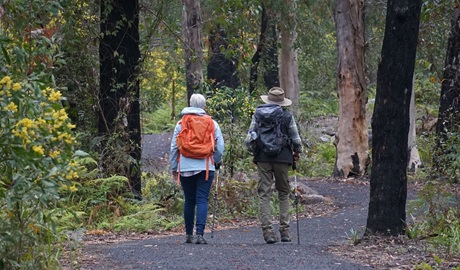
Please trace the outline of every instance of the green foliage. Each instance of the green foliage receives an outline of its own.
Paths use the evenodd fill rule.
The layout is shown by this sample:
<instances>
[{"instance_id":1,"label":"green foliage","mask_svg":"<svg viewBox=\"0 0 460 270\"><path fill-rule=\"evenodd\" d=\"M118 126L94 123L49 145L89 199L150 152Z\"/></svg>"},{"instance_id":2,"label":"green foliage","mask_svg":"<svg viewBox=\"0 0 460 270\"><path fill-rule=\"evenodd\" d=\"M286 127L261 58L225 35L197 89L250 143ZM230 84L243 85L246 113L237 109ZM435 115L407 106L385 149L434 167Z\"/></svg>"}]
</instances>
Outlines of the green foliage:
<instances>
[{"instance_id":1,"label":"green foliage","mask_svg":"<svg viewBox=\"0 0 460 270\"><path fill-rule=\"evenodd\" d=\"M89 152L90 139L94 136L95 132L97 117L95 110L99 88L98 76L98 50L96 42L99 35L99 7L92 2L87 0L60 0L59 2L62 6L59 12L60 16L56 23L56 41L59 41L59 50L67 63L52 71L56 77L56 84L65 86L63 93L66 98L63 102L67 112L81 135L79 138L85 151Z\"/></svg>"},{"instance_id":2,"label":"green foliage","mask_svg":"<svg viewBox=\"0 0 460 270\"><path fill-rule=\"evenodd\" d=\"M62 200L66 200L77 188L74 181L78 176L73 154L76 140L71 130L75 129L61 103L64 99L60 90L56 85L52 71L58 68L64 63L59 48L59 38L51 33L59 21L60 2L52 1L35 1L28 3L9 1L3 6L6 16L1 16L0 43L2 50L0 57L1 68L0 73L0 142L0 172L1 176L0 189L0 269L56 269L59 264L59 255L62 251L59 242L63 237L56 228L56 212L53 208Z\"/></svg>"},{"instance_id":3,"label":"green foliage","mask_svg":"<svg viewBox=\"0 0 460 270\"><path fill-rule=\"evenodd\" d=\"M245 147L244 141L251 121L251 118L255 108L254 103L254 99L248 95L245 89L237 88L238 89L222 88L217 90L212 97L207 99L207 112L220 124L226 147L223 159L223 164L225 164L225 170L230 170L230 174L233 175L235 171L243 168L237 167L237 163L241 165L241 161L249 161L250 157L248 152Z\"/></svg>"},{"instance_id":4,"label":"green foliage","mask_svg":"<svg viewBox=\"0 0 460 270\"><path fill-rule=\"evenodd\" d=\"M171 114L172 116L172 110L170 105L169 107L169 103L165 103L158 109L154 113L144 112L141 117L143 133L146 134L155 134L159 133L172 132L178 120L177 118L172 119ZM181 104L177 107L183 108L187 104Z\"/></svg>"},{"instance_id":5,"label":"green foliage","mask_svg":"<svg viewBox=\"0 0 460 270\"><path fill-rule=\"evenodd\" d=\"M299 67L300 98L301 118L308 119L319 116L334 114L338 113L338 108L336 82L336 51L335 26L333 20L324 20L325 16L328 17L333 16L333 5L332 1L306 1L298 4L296 15L298 19L298 36L296 45L299 49L298 61Z\"/></svg>"},{"instance_id":6,"label":"green foliage","mask_svg":"<svg viewBox=\"0 0 460 270\"><path fill-rule=\"evenodd\" d=\"M446 135L444 140L440 138L440 146L436 150L436 154L439 154L435 157L436 167L436 172L446 178L453 183L458 183L460 180L459 176L460 174L460 131L452 132L446 131Z\"/></svg>"},{"instance_id":7,"label":"green foliage","mask_svg":"<svg viewBox=\"0 0 460 270\"><path fill-rule=\"evenodd\" d=\"M62 197L68 196L60 190L75 191L75 186L71 180L78 176L71 162L74 140L70 130L72 127L66 113L58 103L62 93L49 87L52 83L41 76L31 76L20 83L13 81L8 75L2 78L2 90L0 102L1 112L0 126L2 126L1 141L0 173L2 177L0 192L0 207L2 215L0 225L2 233L0 237L2 264L7 268L13 269L20 268L53 268L57 263L53 255L57 251L53 244L57 236L54 226L53 217L48 210Z\"/></svg>"},{"instance_id":8,"label":"green foliage","mask_svg":"<svg viewBox=\"0 0 460 270\"><path fill-rule=\"evenodd\" d=\"M258 214L257 186L257 182L253 179L248 179L240 173L234 177L228 177L220 176L218 189L217 192L217 198L218 200L216 212L219 220L222 221L239 219L244 218L256 218ZM213 214L215 206L212 204L209 211ZM216 191L214 187L210 195L212 199Z\"/></svg>"},{"instance_id":9,"label":"green foliage","mask_svg":"<svg viewBox=\"0 0 460 270\"><path fill-rule=\"evenodd\" d=\"M309 146L307 155L302 157L299 161L297 166L297 170L307 177L327 177L332 175L333 170L335 162L335 157L336 153L335 146L331 143L316 143Z\"/></svg>"},{"instance_id":10,"label":"green foliage","mask_svg":"<svg viewBox=\"0 0 460 270\"><path fill-rule=\"evenodd\" d=\"M347 239L348 237L351 241L353 245L357 245L360 241L360 234L361 234L358 230L351 228L349 232L350 233L346 233Z\"/></svg>"},{"instance_id":11,"label":"green foliage","mask_svg":"<svg viewBox=\"0 0 460 270\"><path fill-rule=\"evenodd\" d=\"M418 198L410 203L410 207L416 215L415 219L412 215L412 221L408 226L406 231L409 237L414 239L427 238L432 245L438 250L442 250L446 256L451 256L457 254L460 250L460 213L457 208L457 198L455 194L451 194L450 190L453 190L447 182L429 181L422 189Z\"/></svg>"}]
</instances>

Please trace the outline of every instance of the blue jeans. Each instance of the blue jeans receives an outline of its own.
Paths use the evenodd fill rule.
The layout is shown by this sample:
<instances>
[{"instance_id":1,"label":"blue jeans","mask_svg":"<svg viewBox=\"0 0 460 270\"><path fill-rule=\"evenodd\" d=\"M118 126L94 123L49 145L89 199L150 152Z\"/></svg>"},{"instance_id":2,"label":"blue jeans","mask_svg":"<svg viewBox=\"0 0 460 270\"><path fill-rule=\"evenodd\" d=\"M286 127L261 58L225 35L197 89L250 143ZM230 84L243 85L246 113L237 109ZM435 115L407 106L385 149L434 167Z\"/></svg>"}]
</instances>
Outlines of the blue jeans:
<instances>
[{"instance_id":1,"label":"blue jeans","mask_svg":"<svg viewBox=\"0 0 460 270\"><path fill-rule=\"evenodd\" d=\"M195 175L188 177L180 176L181 185L184 192L185 201L184 206L184 216L186 235L192 235L193 233L195 217L195 208L196 210L196 235L203 235L205 229L208 211L208 199L211 187L214 177L214 171L209 171L209 179L205 181L206 171L203 171Z\"/></svg>"}]
</instances>

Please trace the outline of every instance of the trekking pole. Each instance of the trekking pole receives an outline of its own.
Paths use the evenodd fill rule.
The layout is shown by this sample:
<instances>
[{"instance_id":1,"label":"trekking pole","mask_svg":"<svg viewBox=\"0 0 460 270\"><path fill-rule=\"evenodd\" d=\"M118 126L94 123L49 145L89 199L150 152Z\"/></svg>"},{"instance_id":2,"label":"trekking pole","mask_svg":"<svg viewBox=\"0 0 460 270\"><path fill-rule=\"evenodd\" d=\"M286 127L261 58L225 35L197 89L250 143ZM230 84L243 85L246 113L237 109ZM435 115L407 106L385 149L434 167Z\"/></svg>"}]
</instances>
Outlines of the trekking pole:
<instances>
[{"instance_id":1,"label":"trekking pole","mask_svg":"<svg viewBox=\"0 0 460 270\"><path fill-rule=\"evenodd\" d=\"M218 180L219 174L218 169L216 169L216 175L215 190L213 198L213 216L211 232L211 238L213 238L214 234L215 216L216 215L217 201L218 183L219 178Z\"/></svg>"},{"instance_id":2,"label":"trekking pole","mask_svg":"<svg viewBox=\"0 0 460 270\"><path fill-rule=\"evenodd\" d=\"M300 245L299 225L298 209L299 199L299 195L297 182L296 169L296 165L294 161L292 166L294 173L294 190L296 215L297 235L297 243Z\"/></svg>"}]
</instances>

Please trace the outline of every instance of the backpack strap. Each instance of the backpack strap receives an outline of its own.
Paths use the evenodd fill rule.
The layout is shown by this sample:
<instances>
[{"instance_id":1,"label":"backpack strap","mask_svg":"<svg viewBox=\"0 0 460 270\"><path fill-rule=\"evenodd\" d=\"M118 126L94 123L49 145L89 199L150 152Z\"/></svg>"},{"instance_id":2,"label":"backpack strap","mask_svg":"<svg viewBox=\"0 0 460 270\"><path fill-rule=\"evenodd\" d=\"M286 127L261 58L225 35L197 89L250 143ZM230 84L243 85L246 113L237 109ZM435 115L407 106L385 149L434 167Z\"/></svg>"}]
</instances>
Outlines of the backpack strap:
<instances>
[{"instance_id":1,"label":"backpack strap","mask_svg":"<svg viewBox=\"0 0 460 270\"><path fill-rule=\"evenodd\" d=\"M281 131L285 140L285 144L290 146L291 144L289 136L289 127L292 116L291 112L283 109L283 114L281 118L280 125Z\"/></svg>"}]
</instances>

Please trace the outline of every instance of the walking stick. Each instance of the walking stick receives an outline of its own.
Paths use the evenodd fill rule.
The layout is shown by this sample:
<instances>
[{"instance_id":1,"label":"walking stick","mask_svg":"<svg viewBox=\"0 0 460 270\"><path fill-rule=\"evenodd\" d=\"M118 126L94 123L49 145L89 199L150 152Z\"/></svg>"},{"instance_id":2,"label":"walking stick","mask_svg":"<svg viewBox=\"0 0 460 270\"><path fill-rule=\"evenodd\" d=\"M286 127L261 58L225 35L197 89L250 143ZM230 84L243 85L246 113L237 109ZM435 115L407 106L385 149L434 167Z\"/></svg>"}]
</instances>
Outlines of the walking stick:
<instances>
[{"instance_id":1,"label":"walking stick","mask_svg":"<svg viewBox=\"0 0 460 270\"><path fill-rule=\"evenodd\" d=\"M299 224L298 209L298 207L300 197L299 195L297 182L296 171L296 166L295 161L292 166L294 173L294 187L295 205L296 216L297 234L297 242L300 246Z\"/></svg>"},{"instance_id":2,"label":"walking stick","mask_svg":"<svg viewBox=\"0 0 460 270\"><path fill-rule=\"evenodd\" d=\"M216 169L216 175L215 190L213 198L213 216L211 232L211 238L213 238L214 234L215 216L216 215L217 201L218 183L219 178L218 180L219 174L218 169Z\"/></svg>"}]
</instances>

